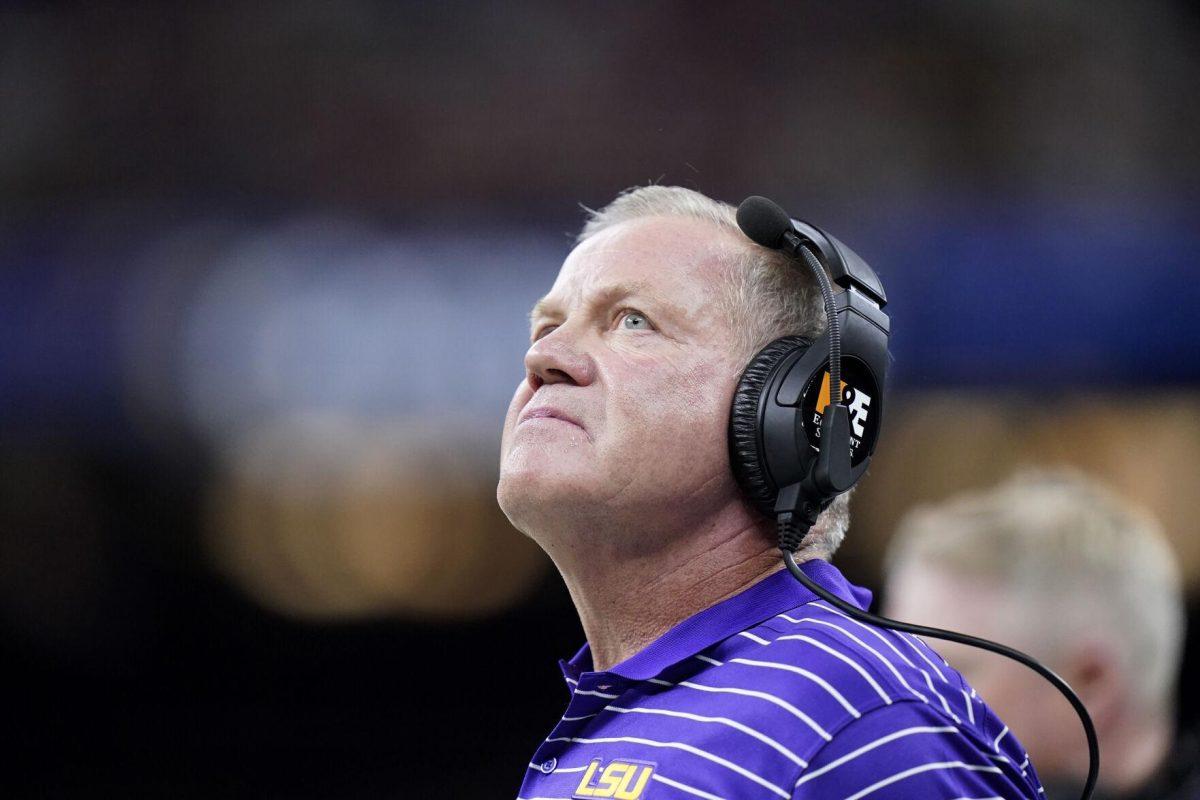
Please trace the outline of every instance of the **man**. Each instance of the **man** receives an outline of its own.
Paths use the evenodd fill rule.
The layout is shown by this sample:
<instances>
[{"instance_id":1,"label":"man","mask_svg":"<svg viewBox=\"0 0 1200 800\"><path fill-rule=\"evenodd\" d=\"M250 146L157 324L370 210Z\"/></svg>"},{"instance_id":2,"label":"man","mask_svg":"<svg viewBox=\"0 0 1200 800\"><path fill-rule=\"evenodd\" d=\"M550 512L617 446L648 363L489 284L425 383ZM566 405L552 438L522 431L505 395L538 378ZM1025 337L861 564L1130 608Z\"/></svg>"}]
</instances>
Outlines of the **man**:
<instances>
[{"instance_id":1,"label":"man","mask_svg":"<svg viewBox=\"0 0 1200 800\"><path fill-rule=\"evenodd\" d=\"M785 256L753 244L736 226L734 209L685 188L645 187L625 193L589 219L550 291L534 307L524 376L510 404L502 439L498 502L513 524L544 548L561 572L576 607L588 642L562 669L572 696L565 714L528 763L520 798L612 797L627 800L673 798L1037 798L1038 782L1022 747L953 670L920 640L851 621L781 570L773 523L746 503L731 472L726 439L732 394L743 368L760 346L785 334L817 335L825 323L812 277ZM870 594L849 584L828 561L844 535L848 519L844 495L820 517L796 556L808 576L849 602L866 607Z\"/></svg>"},{"instance_id":2,"label":"man","mask_svg":"<svg viewBox=\"0 0 1200 800\"><path fill-rule=\"evenodd\" d=\"M961 494L937 505L917 509L904 519L889 549L887 590L889 615L998 639L1036 656L1070 683L1089 709L1095 723L1103 758L1096 797L1200 800L1200 751L1194 739L1184 737L1173 753L1176 684L1180 665L1184 615L1179 570L1157 523L1144 512L1074 471L1029 469L990 491ZM948 643L941 649L1029 746L1052 797L1077 797L1087 767L1087 749L1074 712L1051 686L1023 667L987 653Z\"/></svg>"}]
</instances>

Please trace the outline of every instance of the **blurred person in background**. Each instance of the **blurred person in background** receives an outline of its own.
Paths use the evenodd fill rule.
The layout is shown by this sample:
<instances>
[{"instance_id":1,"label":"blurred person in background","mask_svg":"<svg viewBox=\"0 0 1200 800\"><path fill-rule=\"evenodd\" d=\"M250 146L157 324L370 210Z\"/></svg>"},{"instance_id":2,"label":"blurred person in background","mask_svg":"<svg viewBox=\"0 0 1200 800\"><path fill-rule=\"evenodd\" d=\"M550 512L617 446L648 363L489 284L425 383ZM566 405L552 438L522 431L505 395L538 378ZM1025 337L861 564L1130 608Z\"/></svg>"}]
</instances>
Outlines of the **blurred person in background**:
<instances>
[{"instance_id":1,"label":"blurred person in background","mask_svg":"<svg viewBox=\"0 0 1200 800\"><path fill-rule=\"evenodd\" d=\"M939 504L918 507L902 520L887 553L886 615L999 640L1033 655L1063 677L1083 699L1095 723L1102 753L1097 798L1128 800L1192 800L1200 797L1200 748L1193 734L1176 738L1175 709L1185 618L1180 575L1176 560L1155 518L1074 469L1027 469L991 490L964 493ZM1075 713L1049 684L1015 661L946 642L940 649L1027 745L1051 798L1077 796L1086 773L1087 749Z\"/></svg>"},{"instance_id":2,"label":"blurred person in background","mask_svg":"<svg viewBox=\"0 0 1200 800\"><path fill-rule=\"evenodd\" d=\"M782 335L818 336L826 321L813 276L783 253L757 246L738 229L733 207L679 187L650 186L626 192L589 219L550 291L533 308L524 376L513 395L503 432L497 500L511 521L551 555L574 602L588 642L562 668L571 696L568 709L526 768L520 797L791 798L859 797L886 798L1038 797L1037 777L1018 741L942 659L915 638L863 624L828 605L782 569L774 522L748 503L731 470L728 438L731 398L752 355ZM796 554L806 574L848 602L866 608L871 594L853 586L829 562L848 526L847 496L842 494L823 512Z\"/></svg>"}]
</instances>

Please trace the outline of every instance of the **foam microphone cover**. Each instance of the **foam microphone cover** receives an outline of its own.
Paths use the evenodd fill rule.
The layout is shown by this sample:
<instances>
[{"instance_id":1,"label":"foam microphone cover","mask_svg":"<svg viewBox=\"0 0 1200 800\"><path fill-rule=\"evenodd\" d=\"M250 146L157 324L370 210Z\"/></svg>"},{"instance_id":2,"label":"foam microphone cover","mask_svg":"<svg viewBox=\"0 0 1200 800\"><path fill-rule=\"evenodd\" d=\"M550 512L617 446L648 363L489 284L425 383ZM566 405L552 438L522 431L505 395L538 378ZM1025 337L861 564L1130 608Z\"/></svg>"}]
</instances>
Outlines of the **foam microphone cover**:
<instances>
[{"instance_id":1,"label":"foam microphone cover","mask_svg":"<svg viewBox=\"0 0 1200 800\"><path fill-rule=\"evenodd\" d=\"M762 246L774 249L782 246L784 234L794 230L788 214L773 201L761 196L749 196L738 206L736 217L738 225L749 238Z\"/></svg>"}]
</instances>

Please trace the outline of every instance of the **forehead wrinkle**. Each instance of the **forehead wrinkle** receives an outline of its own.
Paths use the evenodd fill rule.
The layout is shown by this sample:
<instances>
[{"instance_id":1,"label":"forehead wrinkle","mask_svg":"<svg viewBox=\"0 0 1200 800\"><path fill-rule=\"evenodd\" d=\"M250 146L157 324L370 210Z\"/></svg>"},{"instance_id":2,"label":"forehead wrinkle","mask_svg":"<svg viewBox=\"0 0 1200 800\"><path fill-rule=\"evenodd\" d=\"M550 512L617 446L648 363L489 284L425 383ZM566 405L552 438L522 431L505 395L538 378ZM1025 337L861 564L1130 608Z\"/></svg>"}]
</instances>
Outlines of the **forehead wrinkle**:
<instances>
[{"instance_id":1,"label":"forehead wrinkle","mask_svg":"<svg viewBox=\"0 0 1200 800\"><path fill-rule=\"evenodd\" d=\"M697 221L681 217L647 217L621 223L605 229L579 244L572 253L573 258L585 251L590 258L599 260L599 268L583 279L585 292L603 280L606 269L620 263L623 256L642 256L646 248L628 241L627 236L645 233L637 229L648 223L662 222L691 224ZM720 304L720 294L730 279L724 272L736 250L737 239L725 231L713 228L707 232L715 234L696 249L689 261L704 264L710 278L702 289L706 304ZM644 293L658 305L668 310L678 322L695 324L695 316L703 310L695 307L690 310L653 290L650 281L636 278L631 280L618 280L614 285L593 289L604 301L613 302L613 296ZM666 233L658 232L655 236L654 248L664 250L663 259L677 258L682 248L699 244L695 235L682 238L679 230ZM539 320L545 317L562 316L554 298L553 289L535 303L529 314L531 333ZM570 257L564 269L577 270L580 266Z\"/></svg>"}]
</instances>

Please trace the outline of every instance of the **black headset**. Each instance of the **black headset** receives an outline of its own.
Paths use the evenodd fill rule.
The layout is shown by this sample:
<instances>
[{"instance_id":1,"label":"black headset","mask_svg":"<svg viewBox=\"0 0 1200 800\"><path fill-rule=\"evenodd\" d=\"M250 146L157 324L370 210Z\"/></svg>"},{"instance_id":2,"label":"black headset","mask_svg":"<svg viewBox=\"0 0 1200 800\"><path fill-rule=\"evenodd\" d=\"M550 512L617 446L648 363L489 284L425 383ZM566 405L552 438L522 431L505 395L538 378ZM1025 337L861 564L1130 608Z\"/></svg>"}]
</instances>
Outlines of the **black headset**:
<instances>
[{"instance_id":1,"label":"black headset","mask_svg":"<svg viewBox=\"0 0 1200 800\"><path fill-rule=\"evenodd\" d=\"M786 336L769 343L753 358L740 379L731 407L729 434L731 464L738 481L756 507L769 517L789 512L810 526L835 497L851 488L866 472L878 438L888 362L889 317L882 310L887 301L881 282L868 264L841 242L812 225L790 219L780 207L765 198L754 196L742 202L736 215L739 226L756 243L807 260L820 285L829 325L816 343L802 336ZM822 265L842 291L834 295Z\"/></svg>"},{"instance_id":2,"label":"black headset","mask_svg":"<svg viewBox=\"0 0 1200 800\"><path fill-rule=\"evenodd\" d=\"M896 621L866 612L831 593L802 573L794 555L819 515L839 495L849 490L865 474L879 437L889 353L890 320L882 309L888 303L881 282L870 266L841 242L813 225L793 219L773 201L751 195L737 208L737 225L755 243L803 261L820 286L827 324L825 332L815 342L803 336L784 336L766 345L751 359L738 384L732 401L729 428L730 461L736 478L755 508L777 521L780 549L789 572L812 592L854 618L885 628L962 643L1006 656L1034 670L1064 694L1079 716L1089 745L1089 770L1081 798L1091 798L1099 771L1099 749L1094 725L1083 703L1064 680L1031 656L995 642L951 631ZM842 291L834 295L829 276Z\"/></svg>"}]
</instances>

